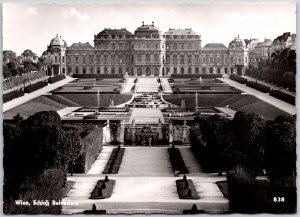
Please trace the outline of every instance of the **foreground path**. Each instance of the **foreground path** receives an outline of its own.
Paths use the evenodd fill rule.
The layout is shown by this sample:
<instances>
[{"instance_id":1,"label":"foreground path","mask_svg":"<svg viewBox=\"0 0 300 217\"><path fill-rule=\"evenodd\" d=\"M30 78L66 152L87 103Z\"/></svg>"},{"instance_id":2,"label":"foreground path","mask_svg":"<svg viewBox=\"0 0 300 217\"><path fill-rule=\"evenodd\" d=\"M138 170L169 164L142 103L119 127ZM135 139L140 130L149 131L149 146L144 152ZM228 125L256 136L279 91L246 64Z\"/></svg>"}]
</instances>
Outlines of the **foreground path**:
<instances>
[{"instance_id":1,"label":"foreground path","mask_svg":"<svg viewBox=\"0 0 300 217\"><path fill-rule=\"evenodd\" d=\"M203 210L208 213L226 213L229 209L229 201L223 195L215 182L227 180L225 176L218 176L214 174L196 173L201 172L201 168L194 165L198 162L192 162L195 158L191 158L191 152L189 147L181 147L180 150L187 165L194 173L186 176L192 180L201 199L197 200L183 200L178 197L175 181L183 177L174 177L169 160L167 151L167 147L124 147L126 148L119 174L109 175L110 179L117 180L111 197L106 199L89 199L90 195L99 179L103 179L105 175L99 173L102 167L99 165L104 165L108 160L107 156L110 147L106 147L97 160L88 174L77 174L67 179L76 183L63 201L68 201L77 202L79 205L65 205L62 210L64 214L68 214L81 213L85 210L90 210L94 203L98 210L103 209L109 214L153 214L157 213L164 214L182 214L183 210L191 209L193 204L197 204L198 209ZM101 156L104 156L102 162L100 162Z\"/></svg>"},{"instance_id":2,"label":"foreground path","mask_svg":"<svg viewBox=\"0 0 300 217\"><path fill-rule=\"evenodd\" d=\"M249 87L245 85L229 79L224 79L218 78L219 80L229 84L234 87L241 90L242 91L250 94L255 96L260 99L280 109L291 115L295 115L296 113L296 106L294 106L290 104L276 98L266 93L264 93Z\"/></svg>"},{"instance_id":3,"label":"foreground path","mask_svg":"<svg viewBox=\"0 0 300 217\"><path fill-rule=\"evenodd\" d=\"M42 95L49 93L49 92L74 80L76 79L67 76L66 79L59 81L53 84L49 84L46 86L29 94L25 94L24 96L14 99L6 103L3 103L3 112L5 112L9 110L27 102Z\"/></svg>"}]
</instances>

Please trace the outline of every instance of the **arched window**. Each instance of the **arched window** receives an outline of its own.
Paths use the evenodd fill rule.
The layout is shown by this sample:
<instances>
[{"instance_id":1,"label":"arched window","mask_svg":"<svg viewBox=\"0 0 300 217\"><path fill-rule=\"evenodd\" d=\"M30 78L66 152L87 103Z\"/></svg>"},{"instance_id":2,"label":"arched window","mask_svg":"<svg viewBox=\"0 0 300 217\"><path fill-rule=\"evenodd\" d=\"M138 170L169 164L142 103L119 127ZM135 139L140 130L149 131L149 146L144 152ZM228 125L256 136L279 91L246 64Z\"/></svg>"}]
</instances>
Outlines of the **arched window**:
<instances>
[{"instance_id":1,"label":"arched window","mask_svg":"<svg viewBox=\"0 0 300 217\"><path fill-rule=\"evenodd\" d=\"M170 64L170 55L166 55L166 64Z\"/></svg>"},{"instance_id":2,"label":"arched window","mask_svg":"<svg viewBox=\"0 0 300 217\"><path fill-rule=\"evenodd\" d=\"M138 54L137 59L138 62L142 62L142 55L140 54Z\"/></svg>"},{"instance_id":3,"label":"arched window","mask_svg":"<svg viewBox=\"0 0 300 217\"><path fill-rule=\"evenodd\" d=\"M154 56L154 62L157 62L155 63L159 62L159 56L160 55L156 54Z\"/></svg>"},{"instance_id":4,"label":"arched window","mask_svg":"<svg viewBox=\"0 0 300 217\"><path fill-rule=\"evenodd\" d=\"M146 62L149 63L150 63L150 54L146 54Z\"/></svg>"},{"instance_id":5,"label":"arched window","mask_svg":"<svg viewBox=\"0 0 300 217\"><path fill-rule=\"evenodd\" d=\"M177 65L177 55L175 53L173 56L173 64Z\"/></svg>"}]
</instances>

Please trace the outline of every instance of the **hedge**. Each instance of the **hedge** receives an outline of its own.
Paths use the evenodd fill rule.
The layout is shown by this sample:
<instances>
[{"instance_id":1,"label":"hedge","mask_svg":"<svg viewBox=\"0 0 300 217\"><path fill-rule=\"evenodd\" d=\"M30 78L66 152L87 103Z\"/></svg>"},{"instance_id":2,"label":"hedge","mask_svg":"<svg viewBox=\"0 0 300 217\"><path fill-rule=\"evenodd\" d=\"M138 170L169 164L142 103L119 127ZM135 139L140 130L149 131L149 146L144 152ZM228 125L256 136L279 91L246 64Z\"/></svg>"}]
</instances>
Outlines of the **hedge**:
<instances>
[{"instance_id":1,"label":"hedge","mask_svg":"<svg viewBox=\"0 0 300 217\"><path fill-rule=\"evenodd\" d=\"M5 103L14 99L20 97L24 95L24 92L22 91L17 91L19 90L15 91L14 91L3 95L3 103Z\"/></svg>"},{"instance_id":2,"label":"hedge","mask_svg":"<svg viewBox=\"0 0 300 217\"><path fill-rule=\"evenodd\" d=\"M222 78L222 75L224 74L172 74L171 77L172 78L199 78L201 77L203 79L207 79Z\"/></svg>"},{"instance_id":3,"label":"hedge","mask_svg":"<svg viewBox=\"0 0 300 217\"><path fill-rule=\"evenodd\" d=\"M91 194L90 199L103 199L110 198L113 192L113 191L115 184L116 181L111 179L108 179L107 175L105 179L103 179L99 180L96 185L92 193Z\"/></svg>"},{"instance_id":4,"label":"hedge","mask_svg":"<svg viewBox=\"0 0 300 217\"><path fill-rule=\"evenodd\" d=\"M73 78L122 78L125 76L122 74L73 74Z\"/></svg>"},{"instance_id":5,"label":"hedge","mask_svg":"<svg viewBox=\"0 0 300 217\"><path fill-rule=\"evenodd\" d=\"M97 158L99 154L102 150L102 138L103 136L102 131L102 127L97 127L94 125L85 125L84 127L83 125L80 133L82 141L84 146L84 150L83 152L78 158L75 162L74 167L74 173L86 173L90 168Z\"/></svg>"},{"instance_id":6,"label":"hedge","mask_svg":"<svg viewBox=\"0 0 300 217\"><path fill-rule=\"evenodd\" d=\"M181 174L185 174L188 173L188 169L187 168L180 152L178 148L176 148L173 146L172 148L168 148L168 151L172 168L174 172L177 171Z\"/></svg>"},{"instance_id":7,"label":"hedge","mask_svg":"<svg viewBox=\"0 0 300 217\"><path fill-rule=\"evenodd\" d=\"M246 84L246 86L248 86L260 91L264 93L269 93L271 88L260 83L252 81L248 81Z\"/></svg>"},{"instance_id":8,"label":"hedge","mask_svg":"<svg viewBox=\"0 0 300 217\"><path fill-rule=\"evenodd\" d=\"M246 84L248 80L247 79L242 77L238 75L231 75L228 77L232 80L233 80L242 84Z\"/></svg>"},{"instance_id":9,"label":"hedge","mask_svg":"<svg viewBox=\"0 0 300 217\"><path fill-rule=\"evenodd\" d=\"M292 178L280 181L268 180L269 179L262 180L258 180L249 173L242 168L237 168L234 170L232 170L227 173L228 189L228 193L230 204L230 212L247 213L276 213L280 214L291 213L296 213L297 199L296 182L295 178ZM274 202L274 197L279 198L284 197L284 202Z\"/></svg>"},{"instance_id":10,"label":"hedge","mask_svg":"<svg viewBox=\"0 0 300 217\"><path fill-rule=\"evenodd\" d=\"M29 86L25 87L24 90L25 93L30 93L42 88L48 85L47 84L47 83L42 81L40 82L38 82Z\"/></svg>"},{"instance_id":11,"label":"hedge","mask_svg":"<svg viewBox=\"0 0 300 217\"><path fill-rule=\"evenodd\" d=\"M66 76L64 75L58 75L54 77L51 77L48 79L48 83L52 84L53 83L57 82L66 78Z\"/></svg>"},{"instance_id":12,"label":"hedge","mask_svg":"<svg viewBox=\"0 0 300 217\"><path fill-rule=\"evenodd\" d=\"M295 105L295 100L297 99L293 96L279 90L271 90L270 93L270 95L274 97L284 101L293 105Z\"/></svg>"}]
</instances>

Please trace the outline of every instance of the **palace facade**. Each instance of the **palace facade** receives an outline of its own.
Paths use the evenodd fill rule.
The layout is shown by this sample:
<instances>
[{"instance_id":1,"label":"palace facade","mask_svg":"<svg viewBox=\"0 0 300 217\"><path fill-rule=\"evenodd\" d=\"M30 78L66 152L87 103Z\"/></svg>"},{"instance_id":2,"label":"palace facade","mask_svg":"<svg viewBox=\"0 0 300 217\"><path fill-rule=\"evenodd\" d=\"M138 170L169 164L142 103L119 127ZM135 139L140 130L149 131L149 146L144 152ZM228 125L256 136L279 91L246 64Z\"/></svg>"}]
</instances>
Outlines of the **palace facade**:
<instances>
[{"instance_id":1,"label":"palace facade","mask_svg":"<svg viewBox=\"0 0 300 217\"><path fill-rule=\"evenodd\" d=\"M52 39L47 49L48 65L48 75L59 74L125 74L133 76L167 76L173 74L200 74L204 73L237 74L244 74L245 70L249 65L248 49L244 41L238 37L229 43L228 47L220 43L212 43L206 44L202 49L201 42L201 36L191 29L170 29L163 34L154 26L154 22L149 25L145 25L143 21L142 26L138 27L133 34L125 29L112 29L106 28L98 34L94 36L94 47L88 43L74 43L67 48L65 41L59 37Z\"/></svg>"}]
</instances>

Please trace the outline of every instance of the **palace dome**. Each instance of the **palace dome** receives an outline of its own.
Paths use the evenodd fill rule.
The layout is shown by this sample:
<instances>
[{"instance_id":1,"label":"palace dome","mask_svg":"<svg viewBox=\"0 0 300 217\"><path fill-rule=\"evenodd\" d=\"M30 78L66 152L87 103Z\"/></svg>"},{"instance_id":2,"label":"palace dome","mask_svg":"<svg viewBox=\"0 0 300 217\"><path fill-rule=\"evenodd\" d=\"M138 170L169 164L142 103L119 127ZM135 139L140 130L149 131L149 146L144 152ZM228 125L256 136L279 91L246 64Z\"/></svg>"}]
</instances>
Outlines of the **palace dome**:
<instances>
[{"instance_id":1,"label":"palace dome","mask_svg":"<svg viewBox=\"0 0 300 217\"><path fill-rule=\"evenodd\" d=\"M239 38L239 36L233 40L229 43L229 48L242 48L246 47L246 44L243 39Z\"/></svg>"},{"instance_id":2,"label":"palace dome","mask_svg":"<svg viewBox=\"0 0 300 217\"><path fill-rule=\"evenodd\" d=\"M55 38L53 38L50 42L50 46L67 46L67 43L60 37L62 36L58 37L58 33Z\"/></svg>"},{"instance_id":3,"label":"palace dome","mask_svg":"<svg viewBox=\"0 0 300 217\"><path fill-rule=\"evenodd\" d=\"M154 22L152 22L152 25L145 25L143 21L143 23L142 26L139 27L135 30L134 35L139 36L156 36L156 37L160 35L160 31L154 26Z\"/></svg>"}]
</instances>

